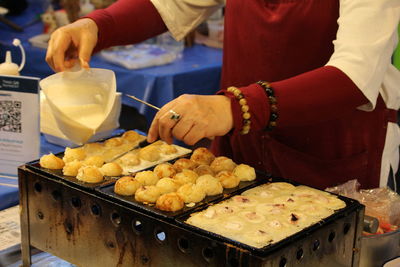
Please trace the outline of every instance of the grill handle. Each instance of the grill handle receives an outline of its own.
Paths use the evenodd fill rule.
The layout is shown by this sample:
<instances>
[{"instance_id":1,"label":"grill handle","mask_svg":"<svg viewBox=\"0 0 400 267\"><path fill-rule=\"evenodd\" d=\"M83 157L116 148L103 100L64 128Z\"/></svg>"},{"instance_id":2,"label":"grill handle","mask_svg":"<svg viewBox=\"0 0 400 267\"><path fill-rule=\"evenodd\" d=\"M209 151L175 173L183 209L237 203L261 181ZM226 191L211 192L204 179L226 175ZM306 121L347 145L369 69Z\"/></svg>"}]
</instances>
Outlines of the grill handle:
<instances>
[{"instance_id":1,"label":"grill handle","mask_svg":"<svg viewBox=\"0 0 400 267\"><path fill-rule=\"evenodd\" d=\"M366 215L364 216L363 229L364 231L372 234L376 233L379 226L379 221L377 218L370 216Z\"/></svg>"}]
</instances>

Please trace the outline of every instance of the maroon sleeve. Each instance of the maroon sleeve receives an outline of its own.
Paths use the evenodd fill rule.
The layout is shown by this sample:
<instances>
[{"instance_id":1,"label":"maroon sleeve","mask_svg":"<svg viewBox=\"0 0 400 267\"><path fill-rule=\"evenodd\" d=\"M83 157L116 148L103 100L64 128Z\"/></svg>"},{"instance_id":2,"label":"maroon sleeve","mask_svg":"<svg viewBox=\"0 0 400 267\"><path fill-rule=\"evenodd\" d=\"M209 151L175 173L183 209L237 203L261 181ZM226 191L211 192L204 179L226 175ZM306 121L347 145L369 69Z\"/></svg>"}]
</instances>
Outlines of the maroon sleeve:
<instances>
[{"instance_id":1,"label":"maroon sleeve","mask_svg":"<svg viewBox=\"0 0 400 267\"><path fill-rule=\"evenodd\" d=\"M108 7L109 8L96 10L87 15L86 18L89 18L95 21L99 29L98 42L94 50L96 52L102 49L113 46L131 44L140 42L157 35L166 31L167 29L160 15L150 0L118 0L118 1Z\"/></svg>"},{"instance_id":2,"label":"maroon sleeve","mask_svg":"<svg viewBox=\"0 0 400 267\"><path fill-rule=\"evenodd\" d=\"M367 99L349 77L336 67L329 66L325 66L315 70L284 80L271 83L271 85L274 90L277 100L278 111L279 117L277 121L277 127L301 126L334 119L354 110L359 106L368 103ZM251 116L251 131L264 130L268 124L270 113L270 108L268 100L262 87L257 84L250 84L252 85L240 88L246 99L249 105ZM232 102L232 111L234 118L234 132L236 133L242 129L242 114L238 102L224 90L219 91L230 97Z\"/></svg>"}]
</instances>

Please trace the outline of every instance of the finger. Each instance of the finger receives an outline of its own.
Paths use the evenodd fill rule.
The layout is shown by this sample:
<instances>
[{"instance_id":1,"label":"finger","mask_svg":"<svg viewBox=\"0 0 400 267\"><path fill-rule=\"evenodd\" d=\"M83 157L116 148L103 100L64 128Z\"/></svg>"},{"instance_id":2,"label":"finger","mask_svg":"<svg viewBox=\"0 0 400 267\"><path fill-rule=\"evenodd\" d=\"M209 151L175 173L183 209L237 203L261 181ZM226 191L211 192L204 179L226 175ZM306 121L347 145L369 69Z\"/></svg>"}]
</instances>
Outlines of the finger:
<instances>
[{"instance_id":1,"label":"finger","mask_svg":"<svg viewBox=\"0 0 400 267\"><path fill-rule=\"evenodd\" d=\"M56 50L53 54L53 60L56 71L62 71L66 68L64 68L65 54L68 49L72 44L71 40L67 37L62 37L60 38L54 42L54 47L57 47L57 52Z\"/></svg>"},{"instance_id":2,"label":"finger","mask_svg":"<svg viewBox=\"0 0 400 267\"><path fill-rule=\"evenodd\" d=\"M159 122L159 134L160 138L169 144L172 144L173 140L172 133L172 128L178 123L174 120L173 120L170 118L171 116L170 112L166 112L160 117Z\"/></svg>"},{"instance_id":3,"label":"finger","mask_svg":"<svg viewBox=\"0 0 400 267\"><path fill-rule=\"evenodd\" d=\"M159 120L165 113L169 111L174 104L175 99L174 101L169 102L162 107L156 114L153 120L149 130L148 133L148 139L147 137L148 142L153 142L157 140L160 135L159 134L160 123Z\"/></svg>"},{"instance_id":4,"label":"finger","mask_svg":"<svg viewBox=\"0 0 400 267\"><path fill-rule=\"evenodd\" d=\"M151 143L157 140L158 138L158 127L159 129L158 122L158 118L155 117L152 122L150 128L148 132L147 141Z\"/></svg>"},{"instance_id":5,"label":"finger","mask_svg":"<svg viewBox=\"0 0 400 267\"><path fill-rule=\"evenodd\" d=\"M55 71L55 69L53 59L53 40L51 37L48 44L47 52L46 50L46 55L45 59L48 64L53 71Z\"/></svg>"},{"instance_id":6,"label":"finger","mask_svg":"<svg viewBox=\"0 0 400 267\"><path fill-rule=\"evenodd\" d=\"M184 137L182 140L185 143L192 146L202 139L206 137L204 129L204 127L199 124L195 124L188 132Z\"/></svg>"},{"instance_id":7,"label":"finger","mask_svg":"<svg viewBox=\"0 0 400 267\"><path fill-rule=\"evenodd\" d=\"M79 46L79 60L82 68L88 69L90 67L89 64L89 63L96 41L91 38L85 39L85 37L82 37Z\"/></svg>"},{"instance_id":8,"label":"finger","mask_svg":"<svg viewBox=\"0 0 400 267\"><path fill-rule=\"evenodd\" d=\"M45 59L50 68L55 72L56 72L54 64L52 55L51 48L48 48L48 49L46 53L46 59Z\"/></svg>"},{"instance_id":9,"label":"finger","mask_svg":"<svg viewBox=\"0 0 400 267\"><path fill-rule=\"evenodd\" d=\"M174 127L172 129L172 134L175 138L179 140L183 140L183 139L193 126L193 121L188 119L187 118L187 117L183 117L182 119L178 121Z\"/></svg>"}]
</instances>

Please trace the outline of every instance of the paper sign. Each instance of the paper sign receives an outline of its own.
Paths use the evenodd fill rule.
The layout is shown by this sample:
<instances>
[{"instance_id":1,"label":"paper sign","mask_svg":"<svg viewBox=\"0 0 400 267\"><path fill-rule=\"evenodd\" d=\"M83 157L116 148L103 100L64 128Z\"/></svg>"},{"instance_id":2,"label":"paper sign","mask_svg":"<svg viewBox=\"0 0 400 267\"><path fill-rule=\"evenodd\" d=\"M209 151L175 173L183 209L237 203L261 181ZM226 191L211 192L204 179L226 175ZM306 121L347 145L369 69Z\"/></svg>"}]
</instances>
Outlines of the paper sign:
<instances>
[{"instance_id":1,"label":"paper sign","mask_svg":"<svg viewBox=\"0 0 400 267\"><path fill-rule=\"evenodd\" d=\"M17 176L17 167L29 161L39 158L40 152L40 138L39 115L39 78L16 76L4 76L0 75L0 175L6 175Z\"/></svg>"},{"instance_id":2,"label":"paper sign","mask_svg":"<svg viewBox=\"0 0 400 267\"><path fill-rule=\"evenodd\" d=\"M4 210L0 211L0 250L6 249L21 242L20 225L19 206L15 206Z\"/></svg>"}]
</instances>

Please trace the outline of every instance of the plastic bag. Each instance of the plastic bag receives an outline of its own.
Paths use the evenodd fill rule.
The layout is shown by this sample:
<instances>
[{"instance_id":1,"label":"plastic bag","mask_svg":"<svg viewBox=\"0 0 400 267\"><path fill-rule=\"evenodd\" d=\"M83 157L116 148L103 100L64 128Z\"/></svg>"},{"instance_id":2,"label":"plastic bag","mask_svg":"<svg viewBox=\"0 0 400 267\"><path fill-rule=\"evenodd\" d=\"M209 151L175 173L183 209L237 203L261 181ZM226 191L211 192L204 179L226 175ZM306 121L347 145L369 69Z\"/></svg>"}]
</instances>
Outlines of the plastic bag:
<instances>
[{"instance_id":1,"label":"plastic bag","mask_svg":"<svg viewBox=\"0 0 400 267\"><path fill-rule=\"evenodd\" d=\"M176 41L169 32L167 32L158 36L153 40L149 40L139 44L133 45L116 47L102 51L101 56L109 62L122 66L128 69L136 69L149 67L162 65L170 63L181 57L184 46L183 41Z\"/></svg>"},{"instance_id":2,"label":"plastic bag","mask_svg":"<svg viewBox=\"0 0 400 267\"><path fill-rule=\"evenodd\" d=\"M357 180L351 180L341 185L325 189L327 191L341 195L358 200L361 203L366 206L365 214L376 218L381 222L385 222L389 223L393 225L400 226L400 195L388 188L383 188L365 189L359 190L360 185Z\"/></svg>"}]
</instances>

